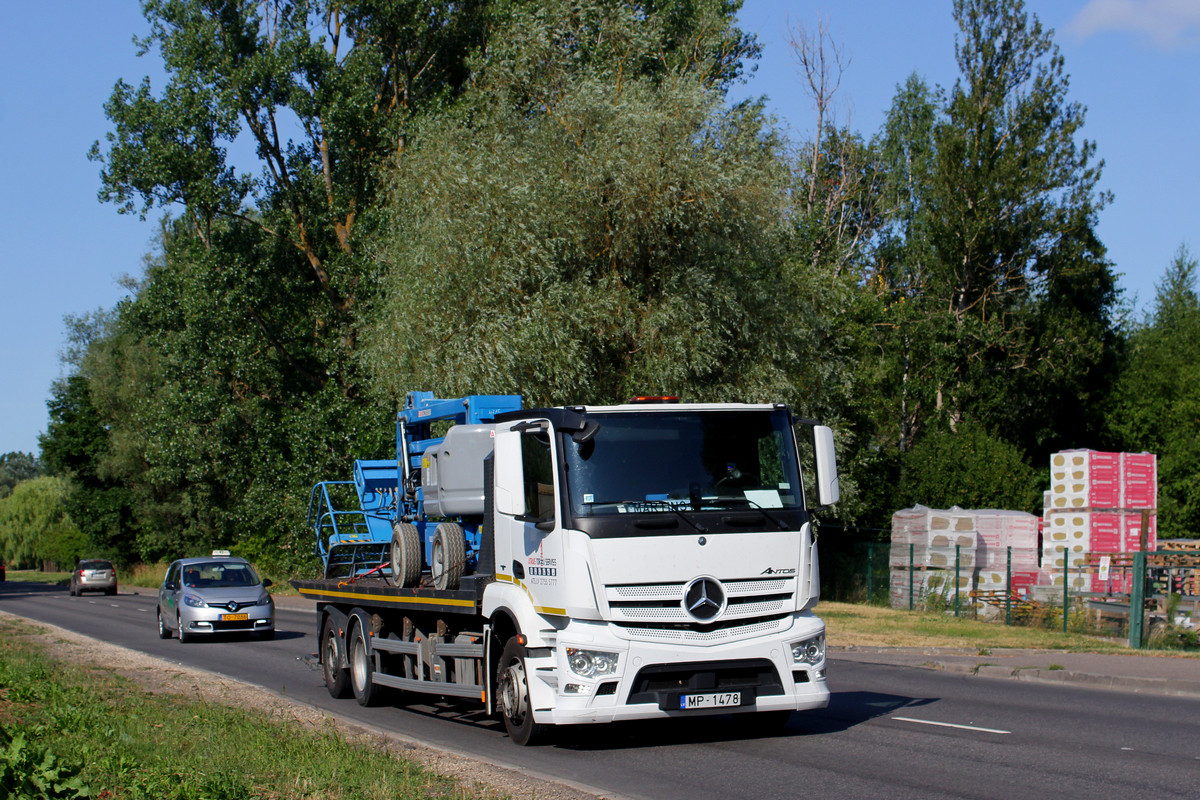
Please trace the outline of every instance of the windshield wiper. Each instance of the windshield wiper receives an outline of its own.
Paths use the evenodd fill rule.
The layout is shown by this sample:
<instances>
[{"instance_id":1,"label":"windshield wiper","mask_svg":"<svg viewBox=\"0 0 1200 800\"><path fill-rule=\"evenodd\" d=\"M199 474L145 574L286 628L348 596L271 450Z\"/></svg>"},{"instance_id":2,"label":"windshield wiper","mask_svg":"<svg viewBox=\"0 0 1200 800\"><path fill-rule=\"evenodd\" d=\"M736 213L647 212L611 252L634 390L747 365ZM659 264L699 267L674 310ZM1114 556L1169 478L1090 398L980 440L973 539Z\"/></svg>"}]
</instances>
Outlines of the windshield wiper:
<instances>
[{"instance_id":1,"label":"windshield wiper","mask_svg":"<svg viewBox=\"0 0 1200 800\"><path fill-rule=\"evenodd\" d=\"M736 504L740 505L744 504L749 507L761 513L764 517L772 522L781 530L785 530L789 529L788 524L771 513L763 506L748 498L749 497L706 497L702 499L703 503L719 507L730 507Z\"/></svg>"}]
</instances>

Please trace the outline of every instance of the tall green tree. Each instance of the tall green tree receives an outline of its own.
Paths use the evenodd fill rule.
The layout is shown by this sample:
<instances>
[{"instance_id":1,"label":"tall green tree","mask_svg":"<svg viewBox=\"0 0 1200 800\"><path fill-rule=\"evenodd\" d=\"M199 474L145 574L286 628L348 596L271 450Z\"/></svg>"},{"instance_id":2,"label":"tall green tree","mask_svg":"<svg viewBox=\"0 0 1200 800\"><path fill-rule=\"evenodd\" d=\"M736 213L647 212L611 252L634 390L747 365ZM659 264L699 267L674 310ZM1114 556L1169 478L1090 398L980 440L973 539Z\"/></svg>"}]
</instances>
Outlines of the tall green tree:
<instances>
[{"instance_id":1,"label":"tall green tree","mask_svg":"<svg viewBox=\"0 0 1200 800\"><path fill-rule=\"evenodd\" d=\"M1200 421L1200 296L1196 282L1200 264L1185 246L1180 248L1158 285L1153 308L1144 322L1133 330L1108 419L1119 445L1129 450L1154 452L1158 455L1159 503L1158 532L1160 538L1200 538L1200 441L1196 435Z\"/></svg>"},{"instance_id":2,"label":"tall green tree","mask_svg":"<svg viewBox=\"0 0 1200 800\"><path fill-rule=\"evenodd\" d=\"M880 142L889 174L886 184L891 220L879 242L877 267L869 284L881 299L882 311L877 322L881 436L904 451L935 431L957 431L967 422L978 424L1037 463L1050 451L1065 446L1094 446L1103 443L1100 403L1117 351L1116 318L1119 296L1112 270L1094 230L1098 212L1109 198L1098 186L1102 164L1095 159L1095 144L1081 138L1085 109L1068 98L1069 80L1053 37L1020 1L956 0L958 81L949 91L934 91L912 78L898 93Z\"/></svg>"}]
</instances>

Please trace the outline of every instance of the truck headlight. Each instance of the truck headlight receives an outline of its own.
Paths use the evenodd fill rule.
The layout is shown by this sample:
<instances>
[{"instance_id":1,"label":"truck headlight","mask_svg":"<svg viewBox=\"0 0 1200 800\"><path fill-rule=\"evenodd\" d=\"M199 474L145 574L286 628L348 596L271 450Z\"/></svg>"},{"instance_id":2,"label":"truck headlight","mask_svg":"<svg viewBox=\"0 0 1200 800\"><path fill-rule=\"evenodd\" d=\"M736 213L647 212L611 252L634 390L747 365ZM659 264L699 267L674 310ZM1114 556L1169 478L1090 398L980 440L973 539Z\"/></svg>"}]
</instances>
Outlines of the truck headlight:
<instances>
[{"instance_id":1,"label":"truck headlight","mask_svg":"<svg viewBox=\"0 0 1200 800\"><path fill-rule=\"evenodd\" d=\"M615 674L619 659L618 653L580 649L568 647L566 651L568 664L572 672L583 678L595 678Z\"/></svg>"},{"instance_id":2,"label":"truck headlight","mask_svg":"<svg viewBox=\"0 0 1200 800\"><path fill-rule=\"evenodd\" d=\"M824 660L825 650L824 633L791 644L792 657L795 663L814 665Z\"/></svg>"}]
</instances>

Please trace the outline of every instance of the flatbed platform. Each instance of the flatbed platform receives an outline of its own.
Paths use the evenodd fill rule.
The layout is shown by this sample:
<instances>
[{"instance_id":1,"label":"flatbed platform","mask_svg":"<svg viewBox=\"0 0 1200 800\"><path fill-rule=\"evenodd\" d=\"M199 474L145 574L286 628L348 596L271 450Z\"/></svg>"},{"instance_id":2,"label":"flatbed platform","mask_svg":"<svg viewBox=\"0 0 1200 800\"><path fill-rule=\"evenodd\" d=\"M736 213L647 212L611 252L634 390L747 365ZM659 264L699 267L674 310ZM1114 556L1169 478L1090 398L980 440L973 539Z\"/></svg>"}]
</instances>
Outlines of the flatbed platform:
<instances>
[{"instance_id":1,"label":"flatbed platform","mask_svg":"<svg viewBox=\"0 0 1200 800\"><path fill-rule=\"evenodd\" d=\"M303 580L291 580L290 584L304 597L322 603L344 604L351 603L365 607L380 607L444 613L477 613L485 585L493 579L490 575L464 577L460 588L455 590L439 590L432 587L397 588L384 578L367 577L355 579L339 578Z\"/></svg>"}]
</instances>

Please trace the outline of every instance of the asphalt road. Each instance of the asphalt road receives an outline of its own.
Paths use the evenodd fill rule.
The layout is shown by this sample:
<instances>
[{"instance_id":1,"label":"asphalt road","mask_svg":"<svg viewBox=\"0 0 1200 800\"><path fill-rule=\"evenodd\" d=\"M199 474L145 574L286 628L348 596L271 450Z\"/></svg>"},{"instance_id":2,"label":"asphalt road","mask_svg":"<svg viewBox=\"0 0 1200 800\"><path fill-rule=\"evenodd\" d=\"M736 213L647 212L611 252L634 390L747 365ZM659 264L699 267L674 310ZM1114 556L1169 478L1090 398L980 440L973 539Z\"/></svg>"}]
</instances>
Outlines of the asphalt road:
<instances>
[{"instance_id":1,"label":"asphalt road","mask_svg":"<svg viewBox=\"0 0 1200 800\"><path fill-rule=\"evenodd\" d=\"M173 661L246 681L359 722L536 775L565 781L607 796L655 800L711 800L747 797L765 800L814 796L837 798L1087 798L1116 797L1195 798L1200 795L1200 700L1140 695L973 677L921 669L832 660L829 671L833 700L827 710L794 714L785 730L767 734L756 733L751 718L720 717L668 722L647 722L568 729L557 747L518 748L507 740L501 725L466 706L406 696L390 707L362 708L352 700L335 701L326 694L320 675L304 658L316 650L315 617L311 612L280 609L275 641L228 639L184 644L156 637L153 592L71 598L65 590L38 584L0 584L0 610L46 622Z\"/></svg>"}]
</instances>

